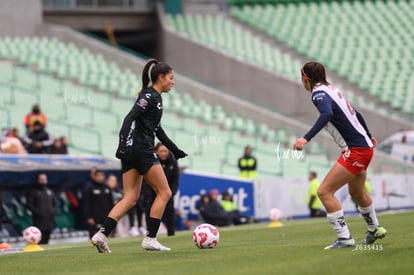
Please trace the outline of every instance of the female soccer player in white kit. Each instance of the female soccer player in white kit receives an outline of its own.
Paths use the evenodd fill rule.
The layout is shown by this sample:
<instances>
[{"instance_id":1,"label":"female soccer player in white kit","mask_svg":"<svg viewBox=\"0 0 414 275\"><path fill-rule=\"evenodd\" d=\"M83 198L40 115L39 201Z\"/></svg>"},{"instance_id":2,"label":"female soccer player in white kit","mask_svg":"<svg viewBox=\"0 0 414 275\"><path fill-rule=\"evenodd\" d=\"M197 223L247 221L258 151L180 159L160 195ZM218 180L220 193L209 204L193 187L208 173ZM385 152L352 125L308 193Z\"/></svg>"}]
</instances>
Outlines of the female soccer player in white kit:
<instances>
[{"instance_id":1,"label":"female soccer player in white kit","mask_svg":"<svg viewBox=\"0 0 414 275\"><path fill-rule=\"evenodd\" d=\"M318 195L327 211L327 216L337 234L337 238L335 242L324 248L329 249L355 246L355 241L350 233L344 217L344 212L340 203L333 194L344 185L348 183L350 195L357 201L359 210L368 226L368 233L361 244L371 244L387 235L387 231L379 224L373 203L365 189L366 171L372 158L377 141L370 133L362 115L353 108L336 87L327 82L325 69L323 65L317 62L308 62L301 68L302 82L306 90L310 92L312 101L321 114L311 129L302 137L297 139L294 145L294 149L300 150L323 128L329 123L329 127L335 127L334 133L341 136L335 138L336 141L343 139L347 147L330 170L321 184L318 191Z\"/></svg>"}]
</instances>

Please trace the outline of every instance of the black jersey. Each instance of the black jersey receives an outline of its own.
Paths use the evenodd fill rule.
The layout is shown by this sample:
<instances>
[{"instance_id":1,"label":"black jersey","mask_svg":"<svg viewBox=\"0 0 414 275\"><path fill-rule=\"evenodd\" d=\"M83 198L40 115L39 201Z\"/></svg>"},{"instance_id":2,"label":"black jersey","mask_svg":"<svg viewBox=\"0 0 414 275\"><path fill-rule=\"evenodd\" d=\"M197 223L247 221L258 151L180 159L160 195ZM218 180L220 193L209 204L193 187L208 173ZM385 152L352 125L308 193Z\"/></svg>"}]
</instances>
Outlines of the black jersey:
<instances>
[{"instance_id":1,"label":"black jersey","mask_svg":"<svg viewBox=\"0 0 414 275\"><path fill-rule=\"evenodd\" d=\"M139 95L133 107L124 119L119 135L119 145L115 156L122 159L141 151L154 151L154 139L160 127L160 122L162 115L162 97L154 88L150 87L143 90Z\"/></svg>"}]
</instances>

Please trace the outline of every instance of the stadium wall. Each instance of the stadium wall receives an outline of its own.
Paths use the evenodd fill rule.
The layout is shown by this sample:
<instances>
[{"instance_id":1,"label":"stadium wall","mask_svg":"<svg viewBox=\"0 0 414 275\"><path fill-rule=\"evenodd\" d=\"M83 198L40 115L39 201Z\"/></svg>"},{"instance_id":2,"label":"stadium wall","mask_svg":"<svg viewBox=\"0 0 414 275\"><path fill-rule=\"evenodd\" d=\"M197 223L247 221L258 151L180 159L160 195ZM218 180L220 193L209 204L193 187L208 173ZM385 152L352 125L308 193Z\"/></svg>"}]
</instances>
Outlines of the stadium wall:
<instances>
[{"instance_id":1,"label":"stadium wall","mask_svg":"<svg viewBox=\"0 0 414 275\"><path fill-rule=\"evenodd\" d=\"M0 0L0 36L32 36L42 24L42 9L41 0Z\"/></svg>"},{"instance_id":2,"label":"stadium wall","mask_svg":"<svg viewBox=\"0 0 414 275\"><path fill-rule=\"evenodd\" d=\"M309 183L305 177L290 178L272 177L259 177L256 181L247 180L243 180L236 177L226 177L194 171L185 171L180 178L180 186L175 198L175 208L192 219L197 219L198 213L196 206L200 198L200 194L208 193L212 189L218 189L221 193L228 190L233 194L233 198L240 211L247 216L253 216L257 219L268 219L270 209L277 208L281 210L284 218L303 218L309 216L309 211L306 200ZM389 174L377 174L369 177L372 188L372 195L377 211L393 210L414 208L414 185L410 184L414 179L413 175ZM343 206L345 212L349 214L357 214L356 207L348 192L348 187L344 186L334 194Z\"/></svg>"}]
</instances>

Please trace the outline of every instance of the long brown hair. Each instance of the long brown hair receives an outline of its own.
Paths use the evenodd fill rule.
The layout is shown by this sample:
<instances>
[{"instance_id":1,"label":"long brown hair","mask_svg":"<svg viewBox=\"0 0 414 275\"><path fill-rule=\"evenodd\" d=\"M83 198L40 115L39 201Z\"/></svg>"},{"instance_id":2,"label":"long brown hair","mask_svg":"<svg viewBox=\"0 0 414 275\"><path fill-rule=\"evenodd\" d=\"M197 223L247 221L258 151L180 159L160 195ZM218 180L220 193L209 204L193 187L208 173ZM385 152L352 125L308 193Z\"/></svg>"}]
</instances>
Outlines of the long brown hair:
<instances>
[{"instance_id":1,"label":"long brown hair","mask_svg":"<svg viewBox=\"0 0 414 275\"><path fill-rule=\"evenodd\" d=\"M329 85L328 81L326 79L326 74L325 67L320 63L312 61L311 61L304 64L301 70L302 76L310 81L312 87L313 87L318 83Z\"/></svg>"}]
</instances>

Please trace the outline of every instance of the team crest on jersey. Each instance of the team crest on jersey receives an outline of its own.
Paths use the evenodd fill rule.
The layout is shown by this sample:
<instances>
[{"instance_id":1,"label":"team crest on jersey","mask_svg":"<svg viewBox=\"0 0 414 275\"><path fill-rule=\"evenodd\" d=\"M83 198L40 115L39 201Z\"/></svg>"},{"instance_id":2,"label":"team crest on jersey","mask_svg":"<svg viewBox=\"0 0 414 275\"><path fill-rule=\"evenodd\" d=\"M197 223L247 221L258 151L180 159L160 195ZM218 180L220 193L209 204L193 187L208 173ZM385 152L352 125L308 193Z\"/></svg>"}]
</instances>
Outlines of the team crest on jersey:
<instances>
[{"instance_id":1,"label":"team crest on jersey","mask_svg":"<svg viewBox=\"0 0 414 275\"><path fill-rule=\"evenodd\" d=\"M162 106L160 102L158 102L156 106L160 111L162 108Z\"/></svg>"},{"instance_id":2,"label":"team crest on jersey","mask_svg":"<svg viewBox=\"0 0 414 275\"><path fill-rule=\"evenodd\" d=\"M138 101L137 105L143 108L144 108L148 105L148 101L146 99L142 98Z\"/></svg>"}]
</instances>

